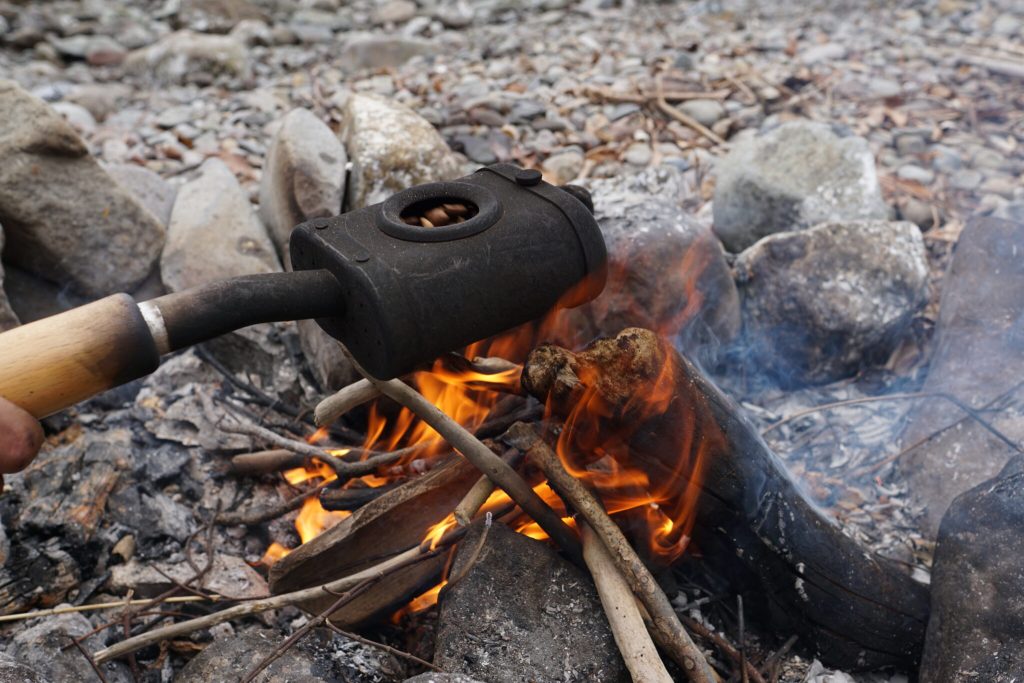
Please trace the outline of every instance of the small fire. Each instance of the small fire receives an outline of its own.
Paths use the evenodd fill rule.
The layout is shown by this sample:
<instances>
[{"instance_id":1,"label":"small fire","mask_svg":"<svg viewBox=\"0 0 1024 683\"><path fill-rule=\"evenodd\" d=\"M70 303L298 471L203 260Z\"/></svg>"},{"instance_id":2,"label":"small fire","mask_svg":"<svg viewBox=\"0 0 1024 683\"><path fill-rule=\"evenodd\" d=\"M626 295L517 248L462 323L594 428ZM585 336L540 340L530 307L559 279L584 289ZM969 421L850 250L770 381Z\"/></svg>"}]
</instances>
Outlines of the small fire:
<instances>
[{"instance_id":1,"label":"small fire","mask_svg":"<svg viewBox=\"0 0 1024 683\"><path fill-rule=\"evenodd\" d=\"M581 400L566 421L555 448L568 470L596 488L611 515L629 514L644 521L653 554L669 562L680 556L688 545L704 458L700 443L690 434L678 456L676 470L663 481L651 482L645 473L630 464L629 431L609 435L601 426L607 413L595 394ZM685 252L677 269L660 275L668 283L660 300L649 305L626 301L622 295L634 273L631 255L623 254L609 263L609 286L606 294L590 304L589 315L557 307L545 318L472 345L463 353L467 358L496 357L519 363L541 342L550 340L569 347L578 347L589 341L583 318L603 323L623 316L672 340L696 316L703 300L698 281L711 252L697 241ZM471 431L483 423L505 391L518 386L520 369L516 367L492 375L474 370L456 370L442 358L428 371L416 372L408 379L428 400ZM370 404L362 449L382 453L415 446L395 467L397 471L414 460L428 461L451 450L437 433L405 408L395 412L383 401ZM633 397L630 411L643 417L663 413L672 399L674 370L670 357L649 392ZM295 524L303 543L351 514L324 510L314 495L306 500ZM284 473L292 485L334 480L330 466L314 460L309 466ZM425 530L422 546L433 549L457 523L452 515ZM344 485L378 487L393 481L391 468ZM540 539L548 537L532 520L522 517L509 523L521 533ZM562 515L566 514L561 500L544 482L534 489ZM481 512L509 505L511 501L499 490L486 503ZM434 604L443 583L413 600L414 605ZM289 552L275 543L267 552L268 562ZM329 434L323 427L308 439L312 444L322 441ZM331 453L339 458L349 452L344 449Z\"/></svg>"}]
</instances>

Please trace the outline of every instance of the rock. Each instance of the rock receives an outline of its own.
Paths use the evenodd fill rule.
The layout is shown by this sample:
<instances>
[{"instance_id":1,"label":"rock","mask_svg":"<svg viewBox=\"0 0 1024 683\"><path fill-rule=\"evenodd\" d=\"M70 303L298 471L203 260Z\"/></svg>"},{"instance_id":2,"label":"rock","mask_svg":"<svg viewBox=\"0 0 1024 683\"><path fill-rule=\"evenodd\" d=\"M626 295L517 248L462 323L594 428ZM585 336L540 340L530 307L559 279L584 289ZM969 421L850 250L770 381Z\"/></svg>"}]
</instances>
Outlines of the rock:
<instances>
[{"instance_id":1,"label":"rock","mask_svg":"<svg viewBox=\"0 0 1024 683\"><path fill-rule=\"evenodd\" d=\"M267 226L283 259L287 259L286 248L292 229L300 223L314 218L335 216L341 213L347 157L345 150L335 134L323 121L307 110L302 108L292 110L283 119L268 152L260 185L260 215Z\"/></svg>"},{"instance_id":2,"label":"rock","mask_svg":"<svg viewBox=\"0 0 1024 683\"><path fill-rule=\"evenodd\" d=\"M264 21L257 19L243 19L231 29L230 36L248 46L265 46L272 45L274 40L271 28Z\"/></svg>"},{"instance_id":3,"label":"rock","mask_svg":"<svg viewBox=\"0 0 1024 683\"><path fill-rule=\"evenodd\" d=\"M997 476L962 494L953 501L941 522L931 576L931 611L920 673L920 683L965 683L977 681L1012 683L1024 677L1024 625L1020 619L1024 609L1024 580L1020 560L1024 553L1024 457L1017 454Z\"/></svg>"},{"instance_id":4,"label":"rock","mask_svg":"<svg viewBox=\"0 0 1024 683\"><path fill-rule=\"evenodd\" d=\"M169 224L177 189L159 175L145 167L134 164L120 164L116 163L103 166L106 171L121 187L127 191L143 206L160 221L161 225L166 228Z\"/></svg>"},{"instance_id":5,"label":"rock","mask_svg":"<svg viewBox=\"0 0 1024 683\"><path fill-rule=\"evenodd\" d=\"M870 149L862 137L839 137L825 124L797 120L756 136L745 137L736 143L732 151L718 163L713 208L715 232L730 251L739 252L764 236L781 231L801 230L823 222L888 218L889 210L882 198Z\"/></svg>"},{"instance_id":6,"label":"rock","mask_svg":"<svg viewBox=\"0 0 1024 683\"><path fill-rule=\"evenodd\" d=\"M893 136L894 145L896 149L901 156L910 156L924 153L927 148L927 142L928 134L915 129L905 130L894 131Z\"/></svg>"},{"instance_id":7,"label":"rock","mask_svg":"<svg viewBox=\"0 0 1024 683\"><path fill-rule=\"evenodd\" d=\"M935 217L932 205L912 197L907 197L904 202L900 205L900 213L902 218L915 224L923 229L927 229L933 226Z\"/></svg>"},{"instance_id":8,"label":"rock","mask_svg":"<svg viewBox=\"0 0 1024 683\"><path fill-rule=\"evenodd\" d=\"M628 147L623 158L625 162L634 166L645 166L649 164L653 156L653 152L649 144L644 142L635 142Z\"/></svg>"},{"instance_id":9,"label":"rock","mask_svg":"<svg viewBox=\"0 0 1024 683\"><path fill-rule=\"evenodd\" d=\"M50 683L49 681L36 672L33 668L19 663L7 655L0 653L0 683Z\"/></svg>"},{"instance_id":10,"label":"rock","mask_svg":"<svg viewBox=\"0 0 1024 683\"><path fill-rule=\"evenodd\" d=\"M706 127L710 127L720 120L726 117L727 113L725 108L719 100L705 99L695 99L685 101L676 106L679 110L693 118Z\"/></svg>"},{"instance_id":11,"label":"rock","mask_svg":"<svg viewBox=\"0 0 1024 683\"><path fill-rule=\"evenodd\" d=\"M191 509L175 501L159 491L151 493L141 486L128 484L113 493L108 501L106 514L112 521L120 523L129 528L135 527L139 529L139 537L145 540L162 541L169 539L185 542L196 529L196 521Z\"/></svg>"},{"instance_id":12,"label":"rock","mask_svg":"<svg viewBox=\"0 0 1024 683\"><path fill-rule=\"evenodd\" d=\"M340 343L321 329L314 320L301 320L297 322L302 350L317 381L324 389L336 391L359 379L359 375L346 355Z\"/></svg>"},{"instance_id":13,"label":"rock","mask_svg":"<svg viewBox=\"0 0 1024 683\"><path fill-rule=\"evenodd\" d=\"M472 528L461 545L451 573L462 578L441 593L434 663L446 671L461 673L493 683L553 683L569 680L630 681L591 580L545 544L515 532L497 522L488 531L487 538L474 564L463 574L483 527Z\"/></svg>"},{"instance_id":14,"label":"rock","mask_svg":"<svg viewBox=\"0 0 1024 683\"><path fill-rule=\"evenodd\" d=\"M811 47L801 53L800 58L803 63L810 65L825 63L844 59L847 55L847 50L843 45L834 43L826 43Z\"/></svg>"},{"instance_id":15,"label":"rock","mask_svg":"<svg viewBox=\"0 0 1024 683\"><path fill-rule=\"evenodd\" d=\"M825 223L805 231L774 234L765 238L738 256L735 268L742 304L745 341L755 362L766 368L785 386L826 383L852 375L864 363L886 358L912 317L927 302L928 270L925 247L919 229L909 222L853 221L844 223Z\"/></svg>"},{"instance_id":16,"label":"rock","mask_svg":"<svg viewBox=\"0 0 1024 683\"><path fill-rule=\"evenodd\" d=\"M560 340L569 345L576 341L584 343L597 336L613 336L625 327L640 326L675 336L680 347L692 354L714 356L720 344L733 339L740 327L739 297L721 247L709 229L694 222L682 208L682 174L672 167L662 166L607 180L593 180L588 183L595 205L595 214L608 248L609 258L609 280L603 294L593 302L567 312L575 322L570 327L587 338Z\"/></svg>"},{"instance_id":17,"label":"rock","mask_svg":"<svg viewBox=\"0 0 1024 683\"><path fill-rule=\"evenodd\" d=\"M1008 37L1020 33L1022 25L1022 21L1020 17L1007 13L999 15L992 23L991 29L994 34Z\"/></svg>"},{"instance_id":18,"label":"rock","mask_svg":"<svg viewBox=\"0 0 1024 683\"><path fill-rule=\"evenodd\" d=\"M281 270L273 245L263 225L252 209L249 201L235 177L225 164L217 158L210 158L200 167L198 175L179 189L171 215L167 240L161 259L162 279L169 291L176 292L215 280L239 275L276 272Z\"/></svg>"},{"instance_id":19,"label":"rock","mask_svg":"<svg viewBox=\"0 0 1024 683\"><path fill-rule=\"evenodd\" d=\"M130 52L125 61L126 70L137 75L148 76L165 83L194 82L199 74L214 76L222 74L237 76L245 75L249 69L248 53L243 42L234 36L199 34L185 29L166 36L155 44Z\"/></svg>"},{"instance_id":20,"label":"rock","mask_svg":"<svg viewBox=\"0 0 1024 683\"><path fill-rule=\"evenodd\" d=\"M2 263L0 263L0 332L8 330L21 324L18 317L11 306L4 290L4 271ZM4 238L2 226L0 226L0 253L2 253L4 245Z\"/></svg>"},{"instance_id":21,"label":"rock","mask_svg":"<svg viewBox=\"0 0 1024 683\"><path fill-rule=\"evenodd\" d=\"M979 187L983 180L983 176L981 172L973 169L961 169L952 174L949 180L950 187L956 190L965 191L972 191Z\"/></svg>"},{"instance_id":22,"label":"rock","mask_svg":"<svg viewBox=\"0 0 1024 683\"><path fill-rule=\"evenodd\" d=\"M906 164L899 168L896 175L901 179L917 182L923 185L928 185L934 180L935 176L934 171L912 164Z\"/></svg>"},{"instance_id":23,"label":"rock","mask_svg":"<svg viewBox=\"0 0 1024 683\"><path fill-rule=\"evenodd\" d=\"M137 597L154 597L175 585L167 577L183 582L193 577L196 573L184 558L177 562L160 561L156 562L132 560L126 563L113 566L106 588L121 596L134 588ZM205 591L241 599L264 597L270 593L266 581L241 558L226 554L216 553L210 569L201 582L201 586L197 583L195 587ZM201 569L207 565L205 554L197 553L194 560Z\"/></svg>"},{"instance_id":24,"label":"rock","mask_svg":"<svg viewBox=\"0 0 1024 683\"><path fill-rule=\"evenodd\" d=\"M352 70L372 70L398 67L416 56L437 54L441 49L436 42L418 38L364 33L354 33L349 36L341 50L339 63Z\"/></svg>"},{"instance_id":25,"label":"rock","mask_svg":"<svg viewBox=\"0 0 1024 683\"><path fill-rule=\"evenodd\" d=\"M902 94L902 87L900 83L891 79L881 78L872 78L868 80L866 87L868 94L872 97L882 99L897 97Z\"/></svg>"},{"instance_id":26,"label":"rock","mask_svg":"<svg viewBox=\"0 0 1024 683\"><path fill-rule=\"evenodd\" d=\"M90 35L81 34L63 38L51 38L49 42L61 56L77 59L82 59L95 66L118 65L125 59L126 51L124 47L112 38L102 35Z\"/></svg>"},{"instance_id":27,"label":"rock","mask_svg":"<svg viewBox=\"0 0 1024 683\"><path fill-rule=\"evenodd\" d=\"M288 27L299 43L306 44L328 43L334 41L334 33L326 26L319 24L291 23Z\"/></svg>"},{"instance_id":28,"label":"rock","mask_svg":"<svg viewBox=\"0 0 1024 683\"><path fill-rule=\"evenodd\" d=\"M29 628L17 632L7 641L6 656L25 665L33 671L37 680L48 680L54 682L95 680L96 675L89 663L76 648L68 646L72 638L84 636L93 631L93 626L87 618L78 612L35 619ZM133 679L124 662L113 661L98 666L107 683L127 683ZM94 652L104 646L102 635L93 635L83 640L83 646L86 651ZM19 683L34 679L17 679Z\"/></svg>"},{"instance_id":29,"label":"rock","mask_svg":"<svg viewBox=\"0 0 1024 683\"><path fill-rule=\"evenodd\" d=\"M199 32L218 33L226 33L236 27L240 22L257 20L264 21L270 19L260 8L246 0L182 0L177 18L180 24Z\"/></svg>"},{"instance_id":30,"label":"rock","mask_svg":"<svg viewBox=\"0 0 1024 683\"><path fill-rule=\"evenodd\" d=\"M485 683L475 678L461 674L455 673L428 672L408 679L403 683ZM2 679L0 679L0 683L2 683Z\"/></svg>"},{"instance_id":31,"label":"rock","mask_svg":"<svg viewBox=\"0 0 1024 683\"><path fill-rule=\"evenodd\" d=\"M391 683L402 679L403 668L392 655L333 634L314 632L289 648L254 680L258 683ZM250 630L239 635L217 639L186 665L177 679L191 683L219 683L242 680L267 655L280 645L284 638L274 632L262 630Z\"/></svg>"},{"instance_id":32,"label":"rock","mask_svg":"<svg viewBox=\"0 0 1024 683\"><path fill-rule=\"evenodd\" d=\"M418 184L455 178L460 175L460 165L442 138L432 126L409 108L374 95L352 94L344 106L342 139L345 144L352 166L346 191L348 208L354 209L377 203L384 200L396 192Z\"/></svg>"},{"instance_id":33,"label":"rock","mask_svg":"<svg viewBox=\"0 0 1024 683\"><path fill-rule=\"evenodd\" d=\"M98 297L135 288L149 274L163 244L165 232L157 219L114 182L89 155L84 143L60 115L10 81L0 81L0 155L6 162L0 166L0 222L4 227L8 242L4 256L7 261L57 283L71 285L86 295Z\"/></svg>"},{"instance_id":34,"label":"rock","mask_svg":"<svg viewBox=\"0 0 1024 683\"><path fill-rule=\"evenodd\" d=\"M104 121L107 117L121 108L123 100L131 96L132 90L126 86L115 83L102 83L98 84L84 84L76 86L65 98L66 101L80 105L90 112L95 121Z\"/></svg>"},{"instance_id":35,"label":"rock","mask_svg":"<svg viewBox=\"0 0 1024 683\"><path fill-rule=\"evenodd\" d=\"M52 109L57 112L68 121L79 134L90 135L95 132L96 126L96 120L88 110L80 105L69 102L61 101L51 105Z\"/></svg>"},{"instance_id":36,"label":"rock","mask_svg":"<svg viewBox=\"0 0 1024 683\"><path fill-rule=\"evenodd\" d=\"M394 24L403 23L415 17L417 12L417 4L409 0L389 0L377 8L373 15L374 22L378 24Z\"/></svg>"},{"instance_id":37,"label":"rock","mask_svg":"<svg viewBox=\"0 0 1024 683\"><path fill-rule=\"evenodd\" d=\"M584 155L581 151L573 149L552 155L543 162L541 167L547 181L556 185L562 185L570 182L578 176L582 169L584 162Z\"/></svg>"},{"instance_id":38,"label":"rock","mask_svg":"<svg viewBox=\"0 0 1024 683\"><path fill-rule=\"evenodd\" d=\"M921 390L928 392L946 392L978 410L1013 391L1008 398L1022 395L1015 387L1024 373L1024 264L1019 255L1024 252L1024 224L990 218L970 220L962 232L944 281L930 368ZM923 527L926 534L933 537L948 506L957 495L996 475L1015 451L947 401L924 402L909 415L901 441L908 446L927 438L926 442L909 451L898 461L909 483L910 500L924 509ZM1003 412L993 412L985 418L1016 443L1024 443L1024 423Z\"/></svg>"},{"instance_id":39,"label":"rock","mask_svg":"<svg viewBox=\"0 0 1024 683\"><path fill-rule=\"evenodd\" d=\"M470 160L479 164L486 165L495 163L498 159L488 140L472 135L457 135L453 140L456 149L461 150Z\"/></svg>"}]
</instances>

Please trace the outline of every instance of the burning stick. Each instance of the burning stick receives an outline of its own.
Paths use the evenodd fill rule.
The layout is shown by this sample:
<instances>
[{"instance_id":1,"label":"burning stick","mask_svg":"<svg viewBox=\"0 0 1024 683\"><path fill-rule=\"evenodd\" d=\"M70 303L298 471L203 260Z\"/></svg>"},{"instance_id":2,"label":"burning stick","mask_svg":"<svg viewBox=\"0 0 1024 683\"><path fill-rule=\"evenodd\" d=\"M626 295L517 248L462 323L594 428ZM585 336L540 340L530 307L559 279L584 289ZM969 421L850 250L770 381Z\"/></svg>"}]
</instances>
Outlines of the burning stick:
<instances>
[{"instance_id":1,"label":"burning stick","mask_svg":"<svg viewBox=\"0 0 1024 683\"><path fill-rule=\"evenodd\" d=\"M242 476L266 474L304 466L309 459L305 456L294 453L287 449L274 449L242 454L233 457L231 461L231 473Z\"/></svg>"},{"instance_id":2,"label":"burning stick","mask_svg":"<svg viewBox=\"0 0 1024 683\"><path fill-rule=\"evenodd\" d=\"M591 573L617 645L634 683L672 683L672 679L664 666L648 633L634 596L627 582L604 545L587 523L579 522L582 539L584 559Z\"/></svg>"},{"instance_id":3,"label":"burning stick","mask_svg":"<svg viewBox=\"0 0 1024 683\"><path fill-rule=\"evenodd\" d=\"M468 526L492 493L496 490L496 484L486 475L482 475L457 506L453 514L460 526ZM512 448L502 456L504 461L508 463L514 470L522 462L523 454L517 449Z\"/></svg>"},{"instance_id":4,"label":"burning stick","mask_svg":"<svg viewBox=\"0 0 1024 683\"><path fill-rule=\"evenodd\" d=\"M320 402L316 407L314 413L315 421L318 426L329 426L343 415L357 407L381 396L380 392L368 379L360 379Z\"/></svg>"},{"instance_id":5,"label":"burning stick","mask_svg":"<svg viewBox=\"0 0 1024 683\"><path fill-rule=\"evenodd\" d=\"M512 445L526 452L528 457L544 471L550 485L584 517L607 548L622 574L651 616L656 640L684 670L692 683L716 683L718 678L706 661L704 656L683 627L669 601L650 572L637 555L619 528L583 484L565 470L557 454L547 446L530 426L520 423L510 428L506 440Z\"/></svg>"},{"instance_id":6,"label":"burning stick","mask_svg":"<svg viewBox=\"0 0 1024 683\"><path fill-rule=\"evenodd\" d=\"M739 409L692 365L649 330L631 328L610 340L600 340L578 354L549 345L534 350L524 369L523 386L534 395L547 400L556 413L571 416L567 422L568 446L590 452L605 445L622 464L639 468L663 489L662 507L688 510L706 562L720 565L721 574L748 582L768 603L779 628L793 628L827 665L860 669L914 664L920 655L928 613L928 591L891 562L874 557L803 497L781 462L740 414ZM638 399L659 398L655 412Z\"/></svg>"},{"instance_id":7,"label":"burning stick","mask_svg":"<svg viewBox=\"0 0 1024 683\"><path fill-rule=\"evenodd\" d=\"M478 469L505 491L530 517L534 519L562 550L566 552L578 563L582 561L578 539L573 532L521 477L518 473L472 434L450 417L427 400L418 392L400 380L380 380L367 377L381 392L413 412L442 436L454 448Z\"/></svg>"}]
</instances>

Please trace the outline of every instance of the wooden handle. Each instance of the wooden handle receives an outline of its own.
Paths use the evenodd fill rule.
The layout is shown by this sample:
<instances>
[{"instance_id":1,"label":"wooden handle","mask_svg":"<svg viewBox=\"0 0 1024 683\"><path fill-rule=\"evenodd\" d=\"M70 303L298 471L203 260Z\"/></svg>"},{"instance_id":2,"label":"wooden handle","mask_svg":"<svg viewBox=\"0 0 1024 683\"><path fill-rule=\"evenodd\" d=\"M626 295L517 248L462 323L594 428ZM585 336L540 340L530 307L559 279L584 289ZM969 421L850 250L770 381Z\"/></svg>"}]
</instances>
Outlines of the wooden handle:
<instances>
[{"instance_id":1,"label":"wooden handle","mask_svg":"<svg viewBox=\"0 0 1024 683\"><path fill-rule=\"evenodd\" d=\"M44 417L108 389L153 372L159 366L159 355L148 326L133 299L125 294L117 294L70 311L16 328L0 335L0 395L26 410L37 418Z\"/></svg>"}]
</instances>

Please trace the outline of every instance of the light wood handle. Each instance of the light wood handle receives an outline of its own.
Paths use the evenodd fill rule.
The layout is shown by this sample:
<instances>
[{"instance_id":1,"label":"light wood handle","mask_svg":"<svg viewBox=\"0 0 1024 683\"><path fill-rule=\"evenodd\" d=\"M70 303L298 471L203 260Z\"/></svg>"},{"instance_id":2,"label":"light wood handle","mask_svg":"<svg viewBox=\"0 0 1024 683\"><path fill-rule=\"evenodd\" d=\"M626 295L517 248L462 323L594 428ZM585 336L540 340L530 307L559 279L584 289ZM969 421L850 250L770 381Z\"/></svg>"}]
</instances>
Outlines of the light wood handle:
<instances>
[{"instance_id":1,"label":"light wood handle","mask_svg":"<svg viewBox=\"0 0 1024 683\"><path fill-rule=\"evenodd\" d=\"M84 306L16 328L0 335L0 395L40 419L103 391L153 372L159 366L159 355L148 326L133 299L125 294L117 294Z\"/></svg>"}]
</instances>

